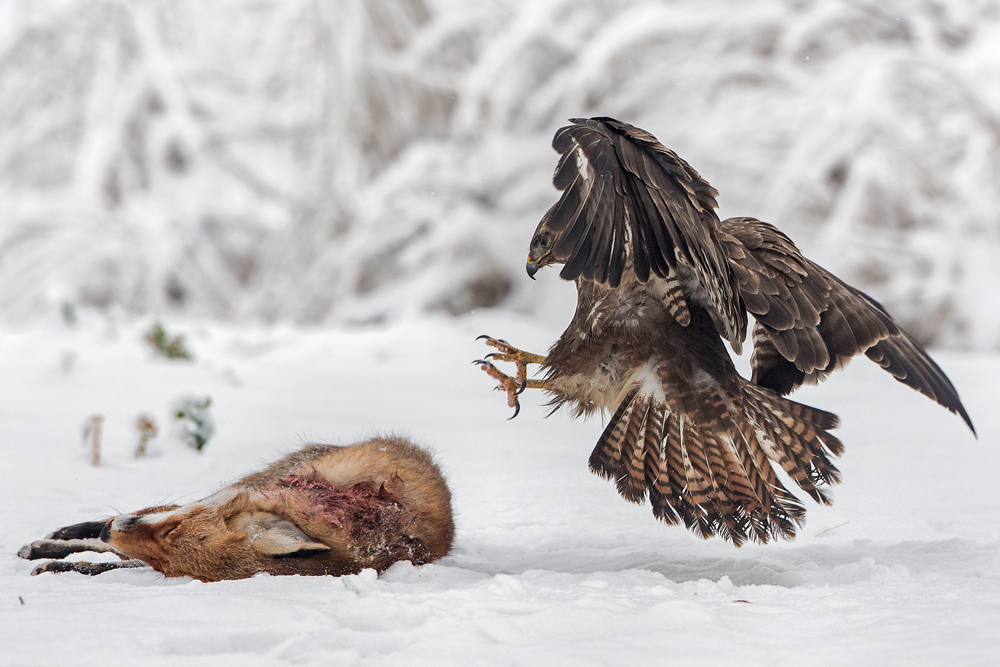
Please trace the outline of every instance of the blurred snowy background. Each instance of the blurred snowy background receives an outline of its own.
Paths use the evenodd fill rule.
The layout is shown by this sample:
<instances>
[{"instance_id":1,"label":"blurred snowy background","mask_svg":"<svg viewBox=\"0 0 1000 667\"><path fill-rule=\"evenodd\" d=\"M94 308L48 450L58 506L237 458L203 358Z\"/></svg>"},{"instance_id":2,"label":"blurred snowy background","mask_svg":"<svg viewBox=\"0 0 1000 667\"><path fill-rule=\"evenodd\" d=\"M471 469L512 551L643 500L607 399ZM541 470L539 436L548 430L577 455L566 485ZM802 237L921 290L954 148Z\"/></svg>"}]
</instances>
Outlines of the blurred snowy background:
<instances>
[{"instance_id":1,"label":"blurred snowy background","mask_svg":"<svg viewBox=\"0 0 1000 667\"><path fill-rule=\"evenodd\" d=\"M653 664L665 656L699 665L821 665L994 665L1000 650L1000 503L994 479L1000 456L1000 55L1000 0L240 0L0 0L0 472L0 505L16 508L0 535L0 664L91 664L112 646L120 663L149 665L420 665L463 664ZM648 510L621 501L613 485L587 472L587 454L603 429L602 420L545 419L544 395L525 395L516 421L490 379L469 362L488 350L474 336L488 332L540 353L566 325L574 288L546 270L534 284L524 273L525 248L538 219L554 200L552 135L569 117L611 115L651 131L720 189L721 215L754 215L781 226L810 257L880 299L924 343L970 351L933 351L962 394L980 436L976 442L959 420L865 361L794 398L841 414L846 451L834 507L808 505L809 520L796 542L741 548L658 524ZM34 563L15 557L20 546L59 526L164 502L194 500L308 440L344 442L387 430L407 434L436 452L454 493L459 532L454 553L436 565L318 580L265 577L207 585L136 569L102 576L28 576ZM179 443L174 405L185 396L210 398L217 433L202 452ZM145 343L161 320L162 353L184 334L195 360L166 360ZM102 415L101 466L93 466L78 436ZM135 459L140 414L163 429L146 457Z\"/></svg>"},{"instance_id":2,"label":"blurred snowy background","mask_svg":"<svg viewBox=\"0 0 1000 667\"><path fill-rule=\"evenodd\" d=\"M421 312L463 313L492 306L539 314L566 295L526 281L522 262L528 238L542 212L553 202L551 134L571 116L610 115L647 129L685 158L720 190L721 215L753 215L777 224L812 258L878 298L922 341L941 347L1000 348L1000 3L995 0L763 0L759 1L503 0L256 0L252 2L1 0L0 5L0 321L18 323L56 317L65 305L123 315L205 317L235 322L354 323L393 321Z\"/></svg>"}]
</instances>

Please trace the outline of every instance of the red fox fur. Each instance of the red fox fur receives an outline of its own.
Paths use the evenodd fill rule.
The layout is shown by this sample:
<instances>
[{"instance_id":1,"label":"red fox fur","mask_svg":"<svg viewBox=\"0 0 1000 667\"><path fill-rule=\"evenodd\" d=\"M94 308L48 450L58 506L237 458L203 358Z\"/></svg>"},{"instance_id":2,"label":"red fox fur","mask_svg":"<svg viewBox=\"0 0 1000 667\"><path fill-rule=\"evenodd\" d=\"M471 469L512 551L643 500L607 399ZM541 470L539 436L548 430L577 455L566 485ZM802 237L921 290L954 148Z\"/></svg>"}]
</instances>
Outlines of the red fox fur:
<instances>
[{"instance_id":1,"label":"red fox fur","mask_svg":"<svg viewBox=\"0 0 1000 667\"><path fill-rule=\"evenodd\" d=\"M348 446L310 445L202 500L183 506L152 507L108 521L100 530L100 539L118 554L147 564L168 576L189 576L206 582L245 578L264 571L276 575L343 575L370 568L382 571L400 559L422 564L444 557L452 546L454 529L449 490L431 455L403 438L377 438ZM49 537L97 537L83 534L90 523L61 530ZM38 542L22 550L21 555L28 558ZM66 565L60 569L86 570Z\"/></svg>"}]
</instances>

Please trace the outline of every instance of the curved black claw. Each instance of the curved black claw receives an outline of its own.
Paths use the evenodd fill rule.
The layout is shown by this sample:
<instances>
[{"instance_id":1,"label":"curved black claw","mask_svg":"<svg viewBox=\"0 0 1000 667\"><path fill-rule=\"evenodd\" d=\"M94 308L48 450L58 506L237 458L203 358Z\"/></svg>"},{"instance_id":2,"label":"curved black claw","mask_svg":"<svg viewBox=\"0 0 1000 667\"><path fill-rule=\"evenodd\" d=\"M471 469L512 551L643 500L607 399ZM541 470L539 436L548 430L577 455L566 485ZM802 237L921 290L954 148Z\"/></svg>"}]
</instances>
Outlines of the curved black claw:
<instances>
[{"instance_id":1,"label":"curved black claw","mask_svg":"<svg viewBox=\"0 0 1000 667\"><path fill-rule=\"evenodd\" d=\"M505 345L509 345L506 340L502 339L496 339L491 336L483 334L479 336L474 340L489 339L494 340Z\"/></svg>"},{"instance_id":2,"label":"curved black claw","mask_svg":"<svg viewBox=\"0 0 1000 667\"><path fill-rule=\"evenodd\" d=\"M512 416L507 419L511 420L518 416L520 408L519 402L516 402L514 408L515 406L515 411L513 415Z\"/></svg>"},{"instance_id":3,"label":"curved black claw","mask_svg":"<svg viewBox=\"0 0 1000 667\"><path fill-rule=\"evenodd\" d=\"M491 363L487 361L482 359L478 360L474 360L472 363L475 365L487 365Z\"/></svg>"},{"instance_id":4,"label":"curved black claw","mask_svg":"<svg viewBox=\"0 0 1000 667\"><path fill-rule=\"evenodd\" d=\"M521 383L519 388L515 393L516 397L517 396L521 394L525 391L527 384L527 379L523 379ZM516 412L515 415L516 417Z\"/></svg>"}]
</instances>

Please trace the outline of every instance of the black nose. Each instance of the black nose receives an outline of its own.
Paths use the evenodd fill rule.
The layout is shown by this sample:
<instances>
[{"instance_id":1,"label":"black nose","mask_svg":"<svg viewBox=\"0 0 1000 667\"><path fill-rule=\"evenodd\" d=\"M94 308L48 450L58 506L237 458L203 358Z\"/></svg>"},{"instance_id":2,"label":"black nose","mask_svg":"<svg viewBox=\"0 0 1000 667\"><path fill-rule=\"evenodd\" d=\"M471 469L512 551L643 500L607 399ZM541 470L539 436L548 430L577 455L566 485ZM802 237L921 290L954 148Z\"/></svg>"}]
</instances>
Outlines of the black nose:
<instances>
[{"instance_id":1,"label":"black nose","mask_svg":"<svg viewBox=\"0 0 1000 667\"><path fill-rule=\"evenodd\" d=\"M103 527L100 534L100 539L105 542L109 542L112 525L116 522L115 530L120 533L128 531L139 519L140 517L136 515L123 515L109 521Z\"/></svg>"}]
</instances>

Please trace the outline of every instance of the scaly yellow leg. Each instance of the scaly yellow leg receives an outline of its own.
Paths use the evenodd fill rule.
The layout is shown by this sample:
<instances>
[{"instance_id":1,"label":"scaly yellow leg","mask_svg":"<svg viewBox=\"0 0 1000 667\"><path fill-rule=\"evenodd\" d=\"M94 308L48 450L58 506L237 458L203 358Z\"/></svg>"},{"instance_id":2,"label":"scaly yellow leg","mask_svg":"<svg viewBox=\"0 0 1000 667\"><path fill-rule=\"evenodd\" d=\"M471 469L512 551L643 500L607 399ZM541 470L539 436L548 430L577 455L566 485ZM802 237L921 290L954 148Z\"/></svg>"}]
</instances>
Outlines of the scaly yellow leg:
<instances>
[{"instance_id":1,"label":"scaly yellow leg","mask_svg":"<svg viewBox=\"0 0 1000 667\"><path fill-rule=\"evenodd\" d=\"M497 380L500 384L495 389L505 391L508 396L508 405L516 410L511 419L518 415L520 407L518 397L526 388L546 388L545 380L527 379L527 364L542 364L545 360L545 356L523 351L513 347L504 340L482 335L476 340L485 339L486 344L497 349L497 352L489 353L485 358L472 362L478 365L491 377ZM507 376L487 360L491 358L503 362L510 362L516 365L516 377Z\"/></svg>"}]
</instances>

